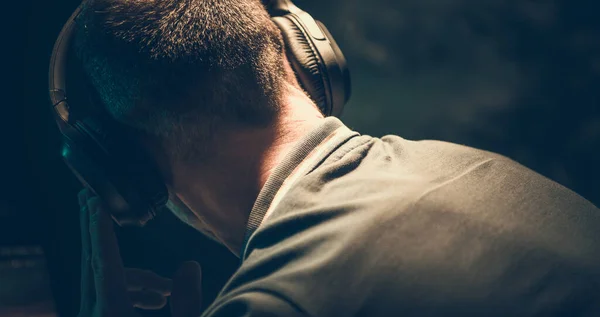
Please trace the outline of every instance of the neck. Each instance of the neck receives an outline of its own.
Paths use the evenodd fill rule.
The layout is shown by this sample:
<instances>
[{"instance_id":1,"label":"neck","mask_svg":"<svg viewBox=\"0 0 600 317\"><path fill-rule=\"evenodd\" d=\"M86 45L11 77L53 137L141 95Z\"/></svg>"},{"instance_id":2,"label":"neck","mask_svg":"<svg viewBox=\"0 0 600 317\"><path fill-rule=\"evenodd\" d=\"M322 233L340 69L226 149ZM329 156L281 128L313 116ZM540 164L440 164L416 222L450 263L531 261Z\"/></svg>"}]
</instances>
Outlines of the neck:
<instances>
[{"instance_id":1,"label":"neck","mask_svg":"<svg viewBox=\"0 0 600 317\"><path fill-rule=\"evenodd\" d=\"M243 245L247 221L257 196L275 167L292 148L302 136L322 122L323 117L308 97L297 88L290 86L290 93L284 106L273 124L265 128L229 129L225 135L219 135L219 147L210 159L201 163L184 163L171 166L171 183L172 191L188 208L193 214L196 228L202 231L208 230L233 253L239 256Z\"/></svg>"}]
</instances>

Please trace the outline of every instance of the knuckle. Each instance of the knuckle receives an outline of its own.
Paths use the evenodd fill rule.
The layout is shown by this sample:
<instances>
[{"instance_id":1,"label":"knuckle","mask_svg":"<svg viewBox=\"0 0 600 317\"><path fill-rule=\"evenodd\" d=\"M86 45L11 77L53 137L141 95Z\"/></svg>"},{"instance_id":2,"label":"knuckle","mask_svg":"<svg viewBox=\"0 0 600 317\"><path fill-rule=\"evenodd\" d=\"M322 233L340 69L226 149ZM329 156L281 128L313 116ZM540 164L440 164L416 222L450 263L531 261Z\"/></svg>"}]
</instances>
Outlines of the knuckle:
<instances>
[{"instance_id":1,"label":"knuckle","mask_svg":"<svg viewBox=\"0 0 600 317\"><path fill-rule=\"evenodd\" d=\"M101 261L94 259L91 262L91 266L94 273L94 277L97 279L103 279L103 272L105 268L105 266Z\"/></svg>"},{"instance_id":2,"label":"knuckle","mask_svg":"<svg viewBox=\"0 0 600 317\"><path fill-rule=\"evenodd\" d=\"M98 215L91 212L90 211L89 219L89 223L90 233L92 236L92 245L94 245L95 241L95 235L97 234L98 228L100 224L100 219Z\"/></svg>"},{"instance_id":3,"label":"knuckle","mask_svg":"<svg viewBox=\"0 0 600 317\"><path fill-rule=\"evenodd\" d=\"M109 270L109 266L105 262L101 260L99 256L96 255L91 257L91 266L94 273L95 278L100 280L104 279L105 272Z\"/></svg>"},{"instance_id":4,"label":"knuckle","mask_svg":"<svg viewBox=\"0 0 600 317\"><path fill-rule=\"evenodd\" d=\"M92 197L87 200L87 204L92 212L96 211L100 208L101 202L99 197Z\"/></svg>"},{"instance_id":5,"label":"knuckle","mask_svg":"<svg viewBox=\"0 0 600 317\"><path fill-rule=\"evenodd\" d=\"M89 220L90 228L91 228L95 230L98 230L94 228L99 228L102 223L103 219L102 215L101 210L92 206L90 206L89 211Z\"/></svg>"},{"instance_id":6,"label":"knuckle","mask_svg":"<svg viewBox=\"0 0 600 317\"><path fill-rule=\"evenodd\" d=\"M88 200L87 204L89 211L89 216L91 223L95 225L100 224L103 218L103 203L99 197L93 197Z\"/></svg>"},{"instance_id":7,"label":"knuckle","mask_svg":"<svg viewBox=\"0 0 600 317\"><path fill-rule=\"evenodd\" d=\"M83 189L79 191L77 195L78 199L78 201L81 207L85 206L86 205L87 193L87 189Z\"/></svg>"}]
</instances>

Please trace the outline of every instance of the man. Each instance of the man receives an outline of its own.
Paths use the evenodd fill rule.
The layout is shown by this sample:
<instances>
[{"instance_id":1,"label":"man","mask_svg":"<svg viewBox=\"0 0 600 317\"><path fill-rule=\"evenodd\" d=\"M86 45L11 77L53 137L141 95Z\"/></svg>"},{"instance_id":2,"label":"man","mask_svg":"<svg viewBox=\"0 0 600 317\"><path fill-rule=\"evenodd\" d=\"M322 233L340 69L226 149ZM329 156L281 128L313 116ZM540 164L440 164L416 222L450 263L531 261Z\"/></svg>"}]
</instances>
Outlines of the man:
<instances>
[{"instance_id":1,"label":"man","mask_svg":"<svg viewBox=\"0 0 600 317\"><path fill-rule=\"evenodd\" d=\"M569 190L500 155L450 143L434 141L409 141L396 136L375 138L352 131L336 118L324 118L308 95L301 89L286 59L281 35L258 0L210 0L154 1L94 0L85 9L76 39L77 53L109 113L117 120L137 130L136 136L156 161L170 192L170 207L180 219L223 244L241 259L241 265L212 305L204 311L206 316L598 316L600 312L600 211L588 201ZM173 280L173 285L147 272L129 274L127 283L109 218L101 202L85 190L80 196L84 255L82 315L134 316L132 307L154 295L158 303L172 293L173 316L192 316L200 311L199 267L188 263ZM144 273L150 282L139 281Z\"/></svg>"}]
</instances>

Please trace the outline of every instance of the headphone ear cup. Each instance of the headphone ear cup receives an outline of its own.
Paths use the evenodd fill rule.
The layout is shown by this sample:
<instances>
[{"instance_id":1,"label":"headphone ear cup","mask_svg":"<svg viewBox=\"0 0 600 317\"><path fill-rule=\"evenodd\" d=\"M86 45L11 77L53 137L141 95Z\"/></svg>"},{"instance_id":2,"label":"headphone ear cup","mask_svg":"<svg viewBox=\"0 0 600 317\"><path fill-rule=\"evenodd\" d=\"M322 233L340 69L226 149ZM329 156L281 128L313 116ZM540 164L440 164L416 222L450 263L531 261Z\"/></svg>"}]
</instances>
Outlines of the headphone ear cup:
<instances>
[{"instance_id":1,"label":"headphone ear cup","mask_svg":"<svg viewBox=\"0 0 600 317\"><path fill-rule=\"evenodd\" d=\"M301 85L311 97L324 115L330 115L331 110L327 100L327 93L328 81L327 74L323 71L324 66L313 44L308 38L308 36L302 28L292 19L286 16L279 16L271 18L281 31L285 45L287 57Z\"/></svg>"},{"instance_id":2,"label":"headphone ear cup","mask_svg":"<svg viewBox=\"0 0 600 317\"><path fill-rule=\"evenodd\" d=\"M168 192L157 166L145 150L134 137L134 133L124 125L114 120L106 110L96 90L85 73L79 60L71 59L68 71L69 75L67 83L71 89L69 94L70 118L62 132L64 136L62 154L64 161L83 184L90 189L106 203L115 221L122 226L142 226L160 211L168 199Z\"/></svg>"},{"instance_id":3,"label":"headphone ear cup","mask_svg":"<svg viewBox=\"0 0 600 317\"><path fill-rule=\"evenodd\" d=\"M65 162L79 180L101 198L107 204L114 220L121 226L129 225L142 226L156 215L166 203L168 198L168 191L158 172L158 170L141 146L129 138L127 134L115 125L103 123L99 116L94 120L76 120L72 125L71 133L63 141L62 157Z\"/></svg>"},{"instance_id":4,"label":"headphone ear cup","mask_svg":"<svg viewBox=\"0 0 600 317\"><path fill-rule=\"evenodd\" d=\"M315 21L329 41L336 63L336 68L334 72L336 74L329 74L329 80L332 85L333 103L333 107L332 111L333 115L340 115L344 106L350 98L352 90L350 71L349 70L346 59L334 38L327 28L321 21L315 20ZM341 78L338 78L334 75L341 76Z\"/></svg>"}]
</instances>

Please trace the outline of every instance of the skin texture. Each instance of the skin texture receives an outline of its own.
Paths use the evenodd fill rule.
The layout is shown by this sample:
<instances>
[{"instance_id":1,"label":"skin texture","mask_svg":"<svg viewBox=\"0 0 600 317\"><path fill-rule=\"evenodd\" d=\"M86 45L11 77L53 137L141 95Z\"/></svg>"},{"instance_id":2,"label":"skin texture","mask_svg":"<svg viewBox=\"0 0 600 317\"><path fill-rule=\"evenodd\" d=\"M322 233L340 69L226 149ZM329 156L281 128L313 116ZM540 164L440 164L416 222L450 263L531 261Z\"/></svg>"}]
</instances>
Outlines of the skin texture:
<instances>
[{"instance_id":1,"label":"skin texture","mask_svg":"<svg viewBox=\"0 0 600 317\"><path fill-rule=\"evenodd\" d=\"M155 160L168 189L171 203L176 202L172 211L178 218L225 246L236 256L240 255L248 218L258 194L274 168L302 137L325 119L312 100L301 88L286 58L284 44L279 30L258 0L152 1L97 0L89 2L79 18L74 47L91 82L112 118L133 128L132 132ZM137 316L134 307L146 309L161 309L169 300L173 317L198 316L201 311L201 271L198 263L184 263L171 280L151 272L123 267L109 214L100 200L85 190L80 195L82 239L83 243L81 316Z\"/></svg>"},{"instance_id":2,"label":"skin texture","mask_svg":"<svg viewBox=\"0 0 600 317\"><path fill-rule=\"evenodd\" d=\"M249 214L260 190L276 165L291 149L301 137L321 122L324 118L312 101L299 87L294 77L290 75L286 84L287 92L283 99L282 110L272 125L265 128L246 128L231 126L219 136L218 148L211 149L216 153L211 160L198 162L182 161L170 157L157 140L142 138L142 142L154 156L171 194L180 199L184 206L172 211L181 218L200 231L208 232L239 257ZM185 262L172 279L165 278L148 271L124 268L120 255L111 217L100 200L85 188L79 195L81 210L82 252L81 302L80 316L101 316L122 317L138 316L133 307L145 309L162 309L170 296L172 317L199 316L202 307L201 288L201 269L196 262ZM287 66L288 74L292 74L291 68Z\"/></svg>"},{"instance_id":3,"label":"skin texture","mask_svg":"<svg viewBox=\"0 0 600 317\"><path fill-rule=\"evenodd\" d=\"M181 219L202 232L208 232L238 257L243 243L247 219L260 190L269 176L271 171L304 134L320 123L324 118L312 101L298 86L295 80L286 84L287 89L282 110L271 126L264 128L249 128L230 125L220 131L217 144L211 150L213 154L210 159L194 162L179 160L169 156L168 151L156 140L147 138L142 141L158 162L160 171L172 195L176 195L185 206L172 211Z\"/></svg>"},{"instance_id":4,"label":"skin texture","mask_svg":"<svg viewBox=\"0 0 600 317\"><path fill-rule=\"evenodd\" d=\"M225 120L219 124L215 142L184 144L193 148L185 148L184 152L203 152L211 155L200 155L198 159L190 159L175 152L182 140L194 139L188 134L176 136L176 146L168 139L141 129L138 139L154 159L169 191L172 202L177 200L176 207L171 209L179 219L223 244L235 255L240 255L248 218L257 196L274 168L302 137L325 119L314 103L301 88L282 48L276 57L276 65L268 65L269 56L261 55L265 60L258 72L273 75L268 77L275 81L267 84L277 88L269 90L271 94L259 91L261 98L243 99L245 104L239 108L268 108L276 104L277 112L268 125L238 124L239 120ZM201 271L197 262L184 263L172 279L161 277L151 272L124 268L120 256L110 217L100 201L85 189L79 196L82 210L82 239L83 243L81 316L137 316L134 307L146 309L161 309L169 299L173 317L198 316L201 310ZM242 84L222 89L235 91L247 89L246 94L257 90L250 82L242 80ZM189 98L197 101L187 101L183 108L200 108L207 106L201 102L207 98ZM141 97L165 103L161 105L170 109L181 104L170 104L171 99L158 99L145 95ZM228 49L221 51L217 49L213 54L226 62ZM211 108L226 109L228 104L211 103ZM235 39L236 32L225 32L222 37ZM116 80L118 88L126 84L122 81ZM258 29L249 27L248 32ZM128 13L124 18L132 18ZM170 40L176 37L166 36ZM199 131L203 126L196 126Z\"/></svg>"},{"instance_id":5,"label":"skin texture","mask_svg":"<svg viewBox=\"0 0 600 317\"><path fill-rule=\"evenodd\" d=\"M313 102L301 88L286 58L284 41L280 31L259 0L147 1L95 0L86 3L78 19L74 42L75 51L101 102L113 119L131 128L155 159L172 197L181 203L173 211L179 218L223 244L235 254L239 255L248 215L260 190L277 162L287 153L300 137L321 122L323 116Z\"/></svg>"}]
</instances>

